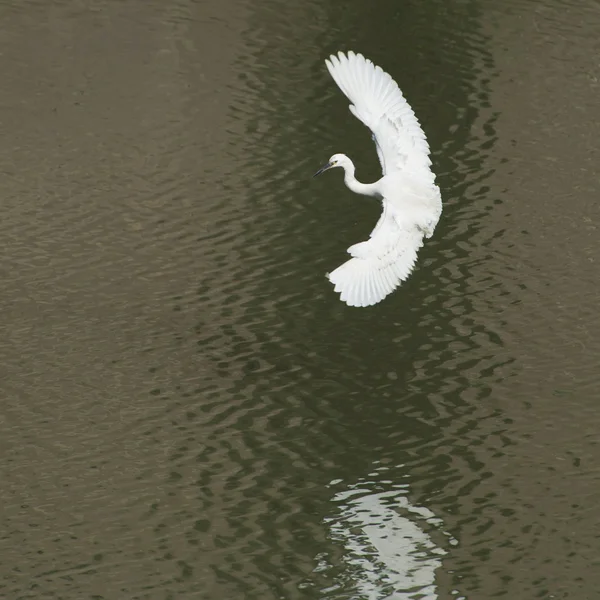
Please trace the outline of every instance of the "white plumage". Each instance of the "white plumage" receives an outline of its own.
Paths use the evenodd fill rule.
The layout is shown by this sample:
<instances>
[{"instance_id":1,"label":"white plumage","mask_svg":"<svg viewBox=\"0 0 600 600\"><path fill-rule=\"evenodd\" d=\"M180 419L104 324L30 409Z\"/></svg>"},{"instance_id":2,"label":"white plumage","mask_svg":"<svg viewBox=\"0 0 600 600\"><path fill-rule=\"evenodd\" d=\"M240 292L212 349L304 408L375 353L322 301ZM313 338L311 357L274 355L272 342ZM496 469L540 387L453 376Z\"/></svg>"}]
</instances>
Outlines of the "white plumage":
<instances>
[{"instance_id":1,"label":"white plumage","mask_svg":"<svg viewBox=\"0 0 600 600\"><path fill-rule=\"evenodd\" d=\"M316 175L336 166L345 170L345 183L353 192L378 198L382 201L383 212L368 240L351 246L348 251L352 258L328 275L342 301L351 306L365 307L378 303L407 279L414 267L424 237L431 237L442 212L441 196L430 167L429 146L418 121L395 81L379 67L361 55L350 52L346 56L341 52L325 61L331 76L351 102L350 111L372 131L384 177L371 184L359 183L354 176L355 169L351 160L343 154L335 154Z\"/></svg>"}]
</instances>

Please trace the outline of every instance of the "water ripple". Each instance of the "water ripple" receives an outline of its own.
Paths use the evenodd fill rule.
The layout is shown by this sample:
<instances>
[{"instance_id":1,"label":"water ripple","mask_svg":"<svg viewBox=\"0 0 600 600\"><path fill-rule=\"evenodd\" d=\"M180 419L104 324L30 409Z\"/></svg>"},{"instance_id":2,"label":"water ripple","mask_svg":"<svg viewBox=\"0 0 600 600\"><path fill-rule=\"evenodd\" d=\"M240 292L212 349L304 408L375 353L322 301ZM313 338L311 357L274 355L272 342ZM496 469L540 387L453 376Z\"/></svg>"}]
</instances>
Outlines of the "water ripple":
<instances>
[{"instance_id":1,"label":"water ripple","mask_svg":"<svg viewBox=\"0 0 600 600\"><path fill-rule=\"evenodd\" d=\"M594 12L591 4L505 5L383 2L376 12L366 5L254 3L218 4L179 1L171 5L133 2L76 12L68 3L24 3L6 10L3 107L4 161L2 293L2 385L6 398L0 424L4 464L2 496L5 518L0 593L9 597L245 598L464 597L588 595L598 581L593 528L597 495L597 329L595 122ZM349 195L338 177L312 181L313 170L336 150L353 156L365 181L378 176L377 159L367 132L352 116L322 65L326 52L350 48L362 51L395 75L426 129L445 202L444 215L409 281L385 302L368 311L349 310L333 293L324 275L345 258L345 248L367 235L378 217L378 207Z\"/></svg>"}]
</instances>

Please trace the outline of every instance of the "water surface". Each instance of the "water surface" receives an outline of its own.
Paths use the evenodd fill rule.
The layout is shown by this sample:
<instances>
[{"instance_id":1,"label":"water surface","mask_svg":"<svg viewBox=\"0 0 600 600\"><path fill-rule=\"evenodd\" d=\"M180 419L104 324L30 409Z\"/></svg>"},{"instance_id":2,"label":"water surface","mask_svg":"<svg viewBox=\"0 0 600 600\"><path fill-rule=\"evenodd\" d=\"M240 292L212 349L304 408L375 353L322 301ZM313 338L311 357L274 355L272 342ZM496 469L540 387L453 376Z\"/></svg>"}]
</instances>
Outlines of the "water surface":
<instances>
[{"instance_id":1,"label":"water surface","mask_svg":"<svg viewBox=\"0 0 600 600\"><path fill-rule=\"evenodd\" d=\"M147 1L126 2L26 2L4 6L1 64L2 245L0 450L2 458L0 596L8 598L255 599L592 598L600 586L600 502L599 393L598 162L600 70L597 63L599 16L595 2L445 2L429 0L330 3ZM394 76L425 127L444 200L444 215L410 280L384 302L366 311L342 305L324 275L345 260L345 248L366 237L378 218L378 205L347 192L337 171L312 181L310 175L335 151L350 154L363 181L379 177L375 147L326 72L323 59L337 49L362 51Z\"/></svg>"}]
</instances>

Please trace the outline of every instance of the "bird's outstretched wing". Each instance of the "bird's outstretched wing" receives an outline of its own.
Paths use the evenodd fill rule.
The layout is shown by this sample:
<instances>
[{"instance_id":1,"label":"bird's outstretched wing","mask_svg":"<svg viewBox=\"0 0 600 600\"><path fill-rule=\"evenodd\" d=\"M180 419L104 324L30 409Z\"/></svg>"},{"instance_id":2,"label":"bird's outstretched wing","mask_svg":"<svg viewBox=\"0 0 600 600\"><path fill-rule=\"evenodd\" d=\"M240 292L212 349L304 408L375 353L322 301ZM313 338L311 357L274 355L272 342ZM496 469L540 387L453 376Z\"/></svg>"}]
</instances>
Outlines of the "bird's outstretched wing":
<instances>
[{"instance_id":1,"label":"bird's outstretched wing","mask_svg":"<svg viewBox=\"0 0 600 600\"><path fill-rule=\"evenodd\" d=\"M429 167L431 163L429 156L430 150L423 131L413 111L403 96L398 86L390 75L361 55L351 51L346 55L341 52L325 61L328 69L335 82L351 102L350 111L362 122L371 129L384 175L402 170L407 166L414 168L420 166Z\"/></svg>"},{"instance_id":2,"label":"bird's outstretched wing","mask_svg":"<svg viewBox=\"0 0 600 600\"><path fill-rule=\"evenodd\" d=\"M414 220L403 218L391 203L383 199L384 212L370 236L369 240L350 247L348 251L353 257L327 276L334 285L336 292L341 294L340 299L351 306L364 307L376 304L382 300L408 278L414 267L417 257L417 253L423 243L423 237L426 233Z\"/></svg>"}]
</instances>

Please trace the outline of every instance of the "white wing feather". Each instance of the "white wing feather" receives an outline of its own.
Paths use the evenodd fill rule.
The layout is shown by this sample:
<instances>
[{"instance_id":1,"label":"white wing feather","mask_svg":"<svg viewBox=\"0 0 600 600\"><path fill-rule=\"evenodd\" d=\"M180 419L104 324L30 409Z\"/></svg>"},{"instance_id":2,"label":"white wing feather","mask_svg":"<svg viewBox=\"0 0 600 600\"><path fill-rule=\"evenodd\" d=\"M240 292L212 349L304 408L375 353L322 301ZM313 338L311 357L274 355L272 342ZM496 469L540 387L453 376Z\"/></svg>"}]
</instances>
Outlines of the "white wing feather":
<instances>
[{"instance_id":1,"label":"white wing feather","mask_svg":"<svg viewBox=\"0 0 600 600\"><path fill-rule=\"evenodd\" d=\"M350 306L363 307L374 305L382 300L408 278L414 267L419 249L423 243L423 232L410 222L404 222L399 218L396 210L390 203L383 200L384 211L369 240L350 247L348 251L353 257L327 276L334 285L336 292L340 293L340 299Z\"/></svg>"},{"instance_id":2,"label":"white wing feather","mask_svg":"<svg viewBox=\"0 0 600 600\"><path fill-rule=\"evenodd\" d=\"M361 55L350 52L346 55L340 52L326 60L327 67L334 80L351 102L350 109L355 116L371 129L384 175L381 184L383 212L368 241L351 246L347 251L353 257L327 276L343 300L350 306L364 307L378 303L408 278L414 267L424 237L431 237L442 211L441 196L430 168L429 147L419 122L393 79L379 67Z\"/></svg>"},{"instance_id":3,"label":"white wing feather","mask_svg":"<svg viewBox=\"0 0 600 600\"><path fill-rule=\"evenodd\" d=\"M330 74L339 87L351 102L350 111L362 122L371 129L384 175L401 170L408 166L422 166L429 167L431 163L429 156L430 151L425 135L414 113L402 94L398 86L390 75L361 55L350 51L346 56L341 52L325 61Z\"/></svg>"}]
</instances>

